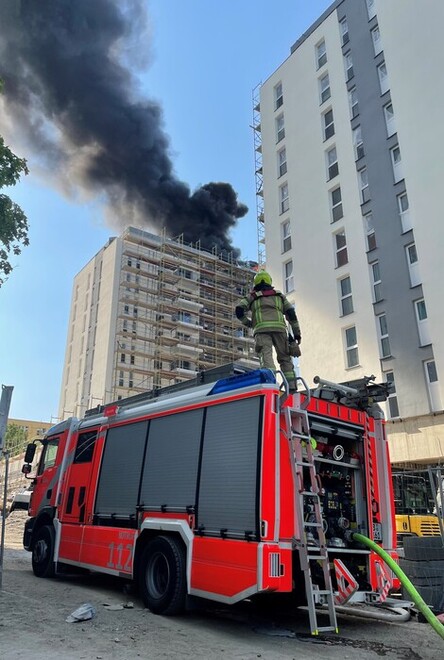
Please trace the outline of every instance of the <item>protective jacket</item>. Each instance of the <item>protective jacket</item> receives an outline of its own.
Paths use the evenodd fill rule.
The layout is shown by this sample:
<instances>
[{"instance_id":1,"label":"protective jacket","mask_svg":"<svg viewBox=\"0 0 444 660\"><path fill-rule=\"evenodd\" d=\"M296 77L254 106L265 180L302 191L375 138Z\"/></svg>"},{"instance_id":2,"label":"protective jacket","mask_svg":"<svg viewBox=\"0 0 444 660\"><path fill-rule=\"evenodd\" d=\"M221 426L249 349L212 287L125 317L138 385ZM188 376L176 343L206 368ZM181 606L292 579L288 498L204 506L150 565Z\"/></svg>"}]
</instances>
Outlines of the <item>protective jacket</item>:
<instances>
[{"instance_id":1,"label":"protective jacket","mask_svg":"<svg viewBox=\"0 0 444 660\"><path fill-rule=\"evenodd\" d=\"M250 294L240 300L237 304L235 311L237 317L242 324L248 327L252 327L254 336L260 333L273 332L287 332L286 319L288 320L296 340L300 342L301 337L299 325L294 308L283 294L269 285L260 285L251 291ZM251 319L246 315L248 311L251 311Z\"/></svg>"}]
</instances>

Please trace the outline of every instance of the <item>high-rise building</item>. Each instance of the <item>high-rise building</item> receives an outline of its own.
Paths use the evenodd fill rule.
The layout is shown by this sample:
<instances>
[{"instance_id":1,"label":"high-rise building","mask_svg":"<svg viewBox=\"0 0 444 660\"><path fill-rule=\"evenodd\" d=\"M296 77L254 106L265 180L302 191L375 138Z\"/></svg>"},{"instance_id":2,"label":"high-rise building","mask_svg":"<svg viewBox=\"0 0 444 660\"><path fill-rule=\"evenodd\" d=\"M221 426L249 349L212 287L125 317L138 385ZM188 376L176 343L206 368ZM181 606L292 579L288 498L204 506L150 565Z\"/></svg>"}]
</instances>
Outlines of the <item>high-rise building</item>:
<instances>
[{"instance_id":1,"label":"high-rise building","mask_svg":"<svg viewBox=\"0 0 444 660\"><path fill-rule=\"evenodd\" d=\"M196 376L199 371L234 362L254 367L258 364L253 352L253 341L248 331L240 326L234 315L235 302L251 289L254 273L251 263L239 262L230 255L217 254L139 229L130 227L118 237L111 239L75 277L74 282L59 411L59 417L82 416L88 408L128 396L180 382Z\"/></svg>"},{"instance_id":2,"label":"high-rise building","mask_svg":"<svg viewBox=\"0 0 444 660\"><path fill-rule=\"evenodd\" d=\"M444 104L444 91L439 84L444 60L440 45L444 13L444 3L407 0L336 0L291 48L290 55L254 93L254 114L258 224L260 241L259 258L295 303L302 330L301 374L342 382L371 375L394 384L396 390L387 403L393 461L440 461L444 456L444 348L442 286L444 275L444 225L442 220L441 111Z\"/></svg>"}]
</instances>

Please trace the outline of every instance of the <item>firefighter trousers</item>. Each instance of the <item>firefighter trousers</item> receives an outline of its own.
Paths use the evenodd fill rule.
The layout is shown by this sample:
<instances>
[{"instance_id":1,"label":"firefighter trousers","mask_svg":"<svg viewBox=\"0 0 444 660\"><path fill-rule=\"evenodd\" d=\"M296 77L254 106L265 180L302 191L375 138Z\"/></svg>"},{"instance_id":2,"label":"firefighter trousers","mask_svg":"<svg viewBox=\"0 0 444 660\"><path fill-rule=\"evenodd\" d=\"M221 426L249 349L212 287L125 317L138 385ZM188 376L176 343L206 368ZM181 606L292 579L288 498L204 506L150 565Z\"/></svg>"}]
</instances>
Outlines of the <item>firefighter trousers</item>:
<instances>
[{"instance_id":1,"label":"firefighter trousers","mask_svg":"<svg viewBox=\"0 0 444 660\"><path fill-rule=\"evenodd\" d=\"M275 349L277 359L281 370L288 382L290 391L296 391L297 387L295 372L294 371L292 357L290 356L289 347L288 336L286 332L278 331L264 333L257 333L255 336L255 350L259 358L261 367L270 369L274 372L276 369L273 357L273 346Z\"/></svg>"}]
</instances>

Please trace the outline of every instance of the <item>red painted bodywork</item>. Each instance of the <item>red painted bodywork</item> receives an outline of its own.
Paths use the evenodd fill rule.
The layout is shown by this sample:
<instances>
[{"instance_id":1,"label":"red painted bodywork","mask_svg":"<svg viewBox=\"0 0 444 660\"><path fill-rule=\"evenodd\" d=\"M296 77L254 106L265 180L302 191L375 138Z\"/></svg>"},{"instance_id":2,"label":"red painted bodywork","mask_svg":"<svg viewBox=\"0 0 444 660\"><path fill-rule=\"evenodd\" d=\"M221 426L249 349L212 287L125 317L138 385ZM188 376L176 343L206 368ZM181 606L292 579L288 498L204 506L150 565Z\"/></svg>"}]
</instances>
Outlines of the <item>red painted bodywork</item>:
<instances>
[{"instance_id":1,"label":"red painted bodywork","mask_svg":"<svg viewBox=\"0 0 444 660\"><path fill-rule=\"evenodd\" d=\"M59 437L59 445L55 465L36 477L30 512L31 516L37 517L41 511L43 503L54 511L58 536L58 561L85 567L108 573L134 577L134 563L139 535L143 529L143 520L176 521L189 531L186 542L190 560L189 591L225 602L233 602L253 593L263 591L290 592L294 587L292 539L297 537L295 506L298 489L294 482L290 444L286 435L284 415L278 412L279 392L277 388L260 388L255 392L227 392L222 399L227 402L251 396L264 396L259 501L261 540L211 538L199 535L194 528L194 516L182 513L142 512L135 528L129 528L95 525L93 515L96 492L106 434L111 426L127 423L112 415L101 419L92 462L73 464L69 459L75 450L79 431L65 430ZM380 522L378 467L374 421L361 411L318 399L312 399L307 410L311 413L361 426L364 430L365 492L368 502L369 521ZM213 403L207 399L200 404L184 405L169 412L190 410ZM374 565L375 557L370 556L370 579L373 589L377 584ZM148 408L136 421L155 417L163 413L150 414ZM67 505L70 487L76 494L69 512ZM392 547L396 546L396 533L392 501L393 532ZM390 470L388 454L384 447L385 467ZM83 487L84 498L77 497ZM47 496L49 487L53 491Z\"/></svg>"}]
</instances>

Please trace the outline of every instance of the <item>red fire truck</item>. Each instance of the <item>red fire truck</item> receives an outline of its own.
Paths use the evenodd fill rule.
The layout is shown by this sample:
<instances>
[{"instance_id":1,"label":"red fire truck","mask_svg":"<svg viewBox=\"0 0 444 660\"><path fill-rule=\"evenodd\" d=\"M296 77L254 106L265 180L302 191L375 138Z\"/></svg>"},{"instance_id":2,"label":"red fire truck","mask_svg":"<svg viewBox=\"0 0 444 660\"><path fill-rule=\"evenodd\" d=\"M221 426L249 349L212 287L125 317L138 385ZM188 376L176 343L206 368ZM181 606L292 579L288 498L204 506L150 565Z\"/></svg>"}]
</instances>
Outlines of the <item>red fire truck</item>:
<instances>
[{"instance_id":1,"label":"red fire truck","mask_svg":"<svg viewBox=\"0 0 444 660\"><path fill-rule=\"evenodd\" d=\"M304 391L290 396L285 381L278 383L270 370L237 372L232 364L226 378L222 369L211 375L204 371L195 382L129 398L88 411L83 419L69 418L50 429L42 441L43 449L33 481L34 485L23 546L32 553L32 569L37 577L49 577L74 566L135 580L146 605L155 614L175 614L184 609L189 595L229 604L267 594L291 594L295 603L308 603L311 631L337 630L335 607L345 601L373 602L386 596L393 584L378 555L353 540L353 531L367 536L395 556L396 534L390 466L382 416L375 401L385 399L380 386L364 383L365 387L341 386L319 380L317 389L310 391L302 380ZM30 474L35 444L29 445L23 472ZM316 620L320 606L329 617L329 626L320 627Z\"/></svg>"}]
</instances>

